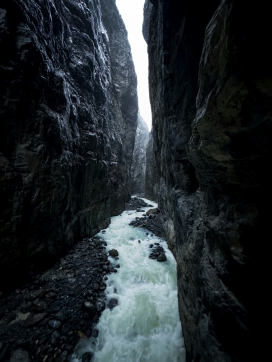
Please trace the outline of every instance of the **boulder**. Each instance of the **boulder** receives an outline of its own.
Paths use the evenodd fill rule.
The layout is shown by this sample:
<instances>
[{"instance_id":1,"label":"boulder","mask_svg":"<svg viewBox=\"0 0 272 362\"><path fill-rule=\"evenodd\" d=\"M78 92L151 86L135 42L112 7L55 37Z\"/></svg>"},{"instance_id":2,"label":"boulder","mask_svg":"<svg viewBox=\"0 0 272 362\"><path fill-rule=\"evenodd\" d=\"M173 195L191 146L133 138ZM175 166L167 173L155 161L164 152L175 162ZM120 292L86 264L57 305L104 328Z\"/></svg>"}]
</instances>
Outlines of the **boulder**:
<instances>
[{"instance_id":1,"label":"boulder","mask_svg":"<svg viewBox=\"0 0 272 362\"><path fill-rule=\"evenodd\" d=\"M115 257L119 256L119 254L117 250L115 249L111 249L110 251L109 249L109 254L111 257Z\"/></svg>"},{"instance_id":2,"label":"boulder","mask_svg":"<svg viewBox=\"0 0 272 362\"><path fill-rule=\"evenodd\" d=\"M167 258L164 252L162 252L162 254L161 252L157 258L157 261L162 262L167 260Z\"/></svg>"},{"instance_id":3,"label":"boulder","mask_svg":"<svg viewBox=\"0 0 272 362\"><path fill-rule=\"evenodd\" d=\"M94 305L90 302L84 302L83 306L86 311L87 311L89 315L93 317L96 314L97 310L96 306Z\"/></svg>"},{"instance_id":4,"label":"boulder","mask_svg":"<svg viewBox=\"0 0 272 362\"><path fill-rule=\"evenodd\" d=\"M159 212L158 208L154 208L152 209L148 209L150 210L146 211L146 215L150 215L155 214Z\"/></svg>"},{"instance_id":5,"label":"boulder","mask_svg":"<svg viewBox=\"0 0 272 362\"><path fill-rule=\"evenodd\" d=\"M87 351L89 352L85 352L82 356L82 362L91 362L93 356L93 352Z\"/></svg>"},{"instance_id":6,"label":"boulder","mask_svg":"<svg viewBox=\"0 0 272 362\"><path fill-rule=\"evenodd\" d=\"M17 349L12 355L10 359L10 362L28 362L30 361L28 352L21 349Z\"/></svg>"},{"instance_id":7,"label":"boulder","mask_svg":"<svg viewBox=\"0 0 272 362\"><path fill-rule=\"evenodd\" d=\"M115 306L119 305L118 304L118 300L114 298L112 298L108 301L107 306L111 311Z\"/></svg>"}]
</instances>

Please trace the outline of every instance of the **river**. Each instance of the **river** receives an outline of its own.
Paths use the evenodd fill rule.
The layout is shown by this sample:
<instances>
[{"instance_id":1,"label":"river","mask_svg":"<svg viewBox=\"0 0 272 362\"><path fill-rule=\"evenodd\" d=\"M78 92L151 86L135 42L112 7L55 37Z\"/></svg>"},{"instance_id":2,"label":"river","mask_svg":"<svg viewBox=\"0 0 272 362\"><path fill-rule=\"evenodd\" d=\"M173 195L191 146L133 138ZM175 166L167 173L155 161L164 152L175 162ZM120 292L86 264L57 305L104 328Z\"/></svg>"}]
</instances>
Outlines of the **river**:
<instances>
[{"instance_id":1,"label":"river","mask_svg":"<svg viewBox=\"0 0 272 362\"><path fill-rule=\"evenodd\" d=\"M181 324L178 311L176 262L171 252L168 248L166 241L141 228L129 226L130 221L143 214L135 211L124 211L120 216L112 217L110 226L106 229L106 233L100 232L97 236L106 241L108 250L115 249L119 251L119 260L111 258L114 264L120 264L119 272L108 275L106 292L108 300L115 298L119 303L114 309L104 309L96 328L99 332L97 339L92 338L79 344L72 358L72 362L81 362L83 354L88 351L94 352L93 362L170 362L185 362L185 351ZM159 243L164 248L167 258L166 262L159 262L148 257L151 251L149 244ZM144 201L157 207L155 203L144 198ZM150 207L142 207L146 212Z\"/></svg>"}]
</instances>

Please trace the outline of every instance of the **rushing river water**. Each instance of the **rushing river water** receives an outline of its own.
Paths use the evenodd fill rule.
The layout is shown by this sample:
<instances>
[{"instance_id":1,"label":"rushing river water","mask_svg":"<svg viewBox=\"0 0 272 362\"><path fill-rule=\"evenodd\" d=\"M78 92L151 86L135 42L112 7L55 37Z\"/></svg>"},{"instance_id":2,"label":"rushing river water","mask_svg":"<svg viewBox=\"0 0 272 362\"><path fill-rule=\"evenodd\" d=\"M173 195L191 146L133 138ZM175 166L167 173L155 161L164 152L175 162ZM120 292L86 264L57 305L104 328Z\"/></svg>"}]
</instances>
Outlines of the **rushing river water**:
<instances>
[{"instance_id":1,"label":"rushing river water","mask_svg":"<svg viewBox=\"0 0 272 362\"><path fill-rule=\"evenodd\" d=\"M176 262L165 241L149 233L148 236L145 229L129 226L130 221L143 214L133 211L124 211L121 216L112 217L110 226L106 230L105 234L101 233L96 234L108 243L107 249L117 249L119 253L119 260L111 260L121 265L117 272L108 276L106 293L109 300L113 298L118 300L118 305L112 310L108 309L104 310L97 326L99 333L95 343L92 338L80 345L74 354L73 362L81 362L81 355L88 351L95 352L92 361L97 362L171 362L185 362L185 352L178 310L176 269ZM158 262L148 257L151 251L149 245L159 242L166 252L167 262ZM154 202L144 199L148 203L157 206ZM144 207L143 210L147 211L151 207Z\"/></svg>"}]
</instances>

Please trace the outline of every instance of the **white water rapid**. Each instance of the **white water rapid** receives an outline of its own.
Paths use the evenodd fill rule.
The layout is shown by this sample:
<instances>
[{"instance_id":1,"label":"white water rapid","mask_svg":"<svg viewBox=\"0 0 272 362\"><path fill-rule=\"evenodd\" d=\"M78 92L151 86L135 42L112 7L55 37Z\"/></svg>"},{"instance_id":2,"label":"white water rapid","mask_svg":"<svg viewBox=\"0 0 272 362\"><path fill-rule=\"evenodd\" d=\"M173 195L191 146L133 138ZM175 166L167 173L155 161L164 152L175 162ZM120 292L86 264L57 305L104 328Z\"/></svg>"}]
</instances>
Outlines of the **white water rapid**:
<instances>
[{"instance_id":1,"label":"white water rapid","mask_svg":"<svg viewBox=\"0 0 272 362\"><path fill-rule=\"evenodd\" d=\"M111 258L113 263L121 265L117 273L113 273L108 276L106 293L109 300L113 298L118 299L118 305L114 308L104 310L96 327L99 332L96 342L91 338L86 342L80 344L73 355L72 362L81 362L81 355L88 351L95 352L92 361L97 362L185 362L185 352L178 310L176 269L176 262L172 254L168 249L166 241L151 234L141 228L129 226L130 221L143 214L135 211L124 211L121 216L112 217L110 226L106 230L106 234L100 233L96 235L108 243L107 250L117 249L119 253L119 261ZM165 250L167 261L159 262L148 257L151 251L149 245L158 242ZM154 202L144 199L148 203L158 207ZM151 207L142 207L146 211Z\"/></svg>"}]
</instances>

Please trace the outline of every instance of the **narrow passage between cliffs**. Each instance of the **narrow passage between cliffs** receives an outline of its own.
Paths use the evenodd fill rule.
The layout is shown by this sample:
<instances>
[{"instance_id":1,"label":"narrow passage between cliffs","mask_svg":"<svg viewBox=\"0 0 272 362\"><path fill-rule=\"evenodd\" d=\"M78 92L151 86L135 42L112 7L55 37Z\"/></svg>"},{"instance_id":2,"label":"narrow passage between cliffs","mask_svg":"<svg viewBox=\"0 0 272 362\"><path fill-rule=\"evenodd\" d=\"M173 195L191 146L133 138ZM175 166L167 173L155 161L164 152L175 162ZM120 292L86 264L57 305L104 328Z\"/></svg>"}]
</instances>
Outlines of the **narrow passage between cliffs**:
<instances>
[{"instance_id":1,"label":"narrow passage between cliffs","mask_svg":"<svg viewBox=\"0 0 272 362\"><path fill-rule=\"evenodd\" d=\"M96 362L109 361L113 362L160 361L185 362L185 354L181 325L178 311L176 262L164 239L156 236L144 228L129 226L131 222L149 210L151 206L146 206L137 211L133 210L125 211L119 216L113 217L108 228L95 236L107 242L107 250L112 254L111 261L119 271L106 276L106 285L107 307L103 312L97 325L98 337L81 341L75 350L71 362L78 362L91 360ZM167 260L161 263L148 257L155 246L164 248ZM156 203L143 199L148 204L152 203L153 207L157 207Z\"/></svg>"}]
</instances>

